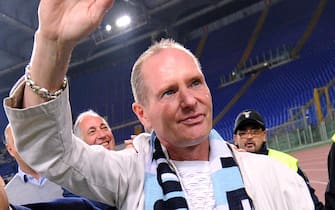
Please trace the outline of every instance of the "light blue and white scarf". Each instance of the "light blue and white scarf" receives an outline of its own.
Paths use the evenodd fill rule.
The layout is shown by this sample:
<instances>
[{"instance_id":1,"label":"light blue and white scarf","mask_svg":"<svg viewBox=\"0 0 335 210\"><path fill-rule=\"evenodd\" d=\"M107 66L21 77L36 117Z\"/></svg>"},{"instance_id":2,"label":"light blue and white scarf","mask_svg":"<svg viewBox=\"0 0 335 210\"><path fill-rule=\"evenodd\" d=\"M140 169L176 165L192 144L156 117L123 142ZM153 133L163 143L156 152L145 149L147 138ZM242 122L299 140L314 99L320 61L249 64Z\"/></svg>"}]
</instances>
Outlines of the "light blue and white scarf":
<instances>
[{"instance_id":1,"label":"light blue and white scarf","mask_svg":"<svg viewBox=\"0 0 335 210\"><path fill-rule=\"evenodd\" d=\"M251 210L254 209L252 202L245 189L240 171L232 154L232 151L228 145L215 130L212 130L209 135L210 145L210 157L209 157L215 202L215 209ZM184 192L181 186L179 178L175 173L176 169L173 168L163 151L162 147L154 132L153 132L150 139L152 153L153 155L150 162L147 164L145 180L145 209L150 210L176 209L180 210L184 209L188 209L188 207Z\"/></svg>"}]
</instances>

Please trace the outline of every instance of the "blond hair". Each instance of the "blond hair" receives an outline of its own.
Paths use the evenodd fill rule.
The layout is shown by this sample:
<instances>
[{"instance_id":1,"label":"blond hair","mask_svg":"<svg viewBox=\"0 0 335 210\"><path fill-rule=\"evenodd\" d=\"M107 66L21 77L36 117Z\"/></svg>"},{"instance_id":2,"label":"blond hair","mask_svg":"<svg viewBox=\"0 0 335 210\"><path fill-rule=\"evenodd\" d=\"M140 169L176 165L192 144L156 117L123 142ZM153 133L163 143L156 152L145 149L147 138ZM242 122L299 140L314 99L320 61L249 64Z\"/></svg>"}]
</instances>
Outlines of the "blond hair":
<instances>
[{"instance_id":1,"label":"blond hair","mask_svg":"<svg viewBox=\"0 0 335 210\"><path fill-rule=\"evenodd\" d=\"M147 88L145 84L144 85L144 80L142 72L142 66L143 62L152 56L158 54L161 50L169 48L178 49L186 53L191 56L199 69L201 72L201 66L198 59L195 56L191 51L187 49L179 43L178 43L172 39L163 39L160 41L155 43L149 47L146 51L142 53L133 66L131 76L131 86L134 99L134 101L143 104L145 104L146 98Z\"/></svg>"}]
</instances>

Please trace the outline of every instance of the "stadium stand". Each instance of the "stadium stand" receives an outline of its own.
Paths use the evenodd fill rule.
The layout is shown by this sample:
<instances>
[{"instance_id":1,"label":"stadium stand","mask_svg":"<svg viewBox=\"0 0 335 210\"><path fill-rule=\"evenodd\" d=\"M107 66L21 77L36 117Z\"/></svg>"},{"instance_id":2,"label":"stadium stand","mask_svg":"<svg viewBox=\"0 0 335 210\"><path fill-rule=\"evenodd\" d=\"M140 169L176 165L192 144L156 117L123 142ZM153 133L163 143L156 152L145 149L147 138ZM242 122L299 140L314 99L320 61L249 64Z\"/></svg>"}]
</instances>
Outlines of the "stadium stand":
<instances>
[{"instance_id":1,"label":"stadium stand","mask_svg":"<svg viewBox=\"0 0 335 210\"><path fill-rule=\"evenodd\" d=\"M279 51L283 53L289 52L301 39L318 10L320 14L310 35L295 58L276 66L265 66L259 70L259 74L244 92L240 91L254 74L256 71L233 75L247 47L262 12L258 12L216 30L208 31L208 36L203 46L203 50L200 56L200 61L209 86L212 92L214 109L215 127L227 141L232 138L233 122L236 116L241 110L249 108L258 110L265 118L267 127L275 129L268 132L278 134L278 128L286 129L281 134L269 139L271 147L285 149L321 138L325 139L335 131L335 124L332 119L327 121L328 117L334 118L333 110L335 105L335 89L332 81L335 77L335 31L334 27L335 13L335 1L325 1L324 8L320 9L320 0L299 1L282 0L270 7L252 48L246 63L250 66L257 65L256 61L263 62L262 58L269 59ZM117 57L108 55L103 56L91 62L72 68L69 73L72 109L75 118L77 114L88 109L92 109L105 116L112 128L118 145L125 139L128 139L131 134L142 131L140 124L131 110L132 97L129 79L132 65L140 53L145 50L150 43L142 42L120 52ZM314 88L327 87L327 92L331 100L331 114L327 108L326 94L320 93L320 107L314 106ZM321 109L325 119L326 134L319 134L312 132L319 129L320 123L317 116ZM201 38L187 40L185 45L193 51L197 50ZM222 86L222 82L233 78L237 80L226 86ZM237 100L227 108L226 107L238 93L240 93ZM304 126L309 125L308 129L297 127L298 124ZM292 124L292 118L299 121ZM226 109L222 116L215 118ZM296 133L285 132L291 129ZM300 114L296 119L292 116ZM1 175L5 174L0 169ZM238 69L242 72L246 69ZM302 135L296 135L298 131Z\"/></svg>"}]
</instances>

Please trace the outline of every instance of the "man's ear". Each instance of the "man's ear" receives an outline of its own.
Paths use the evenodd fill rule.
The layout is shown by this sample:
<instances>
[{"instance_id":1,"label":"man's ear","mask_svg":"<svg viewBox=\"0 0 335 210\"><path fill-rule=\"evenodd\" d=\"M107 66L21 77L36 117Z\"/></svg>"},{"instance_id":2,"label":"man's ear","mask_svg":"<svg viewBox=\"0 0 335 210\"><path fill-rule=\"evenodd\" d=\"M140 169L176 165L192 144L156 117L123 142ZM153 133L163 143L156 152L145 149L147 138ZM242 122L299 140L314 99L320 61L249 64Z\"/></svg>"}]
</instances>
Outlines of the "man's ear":
<instances>
[{"instance_id":1,"label":"man's ear","mask_svg":"<svg viewBox=\"0 0 335 210\"><path fill-rule=\"evenodd\" d=\"M264 141L262 142L266 142L267 140L267 132L268 131L264 130Z\"/></svg>"},{"instance_id":2,"label":"man's ear","mask_svg":"<svg viewBox=\"0 0 335 210\"><path fill-rule=\"evenodd\" d=\"M14 155L13 148L7 143L6 142L5 146L9 154L13 157L14 157Z\"/></svg>"},{"instance_id":3,"label":"man's ear","mask_svg":"<svg viewBox=\"0 0 335 210\"><path fill-rule=\"evenodd\" d=\"M236 134L233 134L233 137L234 145L238 146L238 139L236 138L238 138Z\"/></svg>"},{"instance_id":4,"label":"man's ear","mask_svg":"<svg viewBox=\"0 0 335 210\"><path fill-rule=\"evenodd\" d=\"M137 117L145 128L151 128L151 122L147 115L147 111L146 113L144 106L136 102L135 101L132 105L132 109L134 113L135 113Z\"/></svg>"}]
</instances>

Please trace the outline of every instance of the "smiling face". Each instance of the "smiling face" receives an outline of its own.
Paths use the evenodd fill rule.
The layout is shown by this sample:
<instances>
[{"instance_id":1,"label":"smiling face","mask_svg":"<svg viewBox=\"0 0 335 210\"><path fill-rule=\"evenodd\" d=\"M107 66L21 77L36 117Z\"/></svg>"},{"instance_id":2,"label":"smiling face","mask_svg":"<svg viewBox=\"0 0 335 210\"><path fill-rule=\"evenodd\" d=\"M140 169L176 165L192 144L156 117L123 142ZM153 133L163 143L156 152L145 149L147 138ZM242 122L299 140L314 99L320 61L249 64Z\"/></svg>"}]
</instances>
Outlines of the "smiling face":
<instances>
[{"instance_id":1,"label":"smiling face","mask_svg":"<svg viewBox=\"0 0 335 210\"><path fill-rule=\"evenodd\" d=\"M87 144L92 145L101 145L105 147L106 149L110 150L114 150L115 146L115 140L110 128L109 127L107 123L102 117L91 115L87 115L82 118L82 119L79 124L80 132L82 138Z\"/></svg>"},{"instance_id":2,"label":"smiling face","mask_svg":"<svg viewBox=\"0 0 335 210\"><path fill-rule=\"evenodd\" d=\"M207 85L203 74L193 58L187 53L180 49L172 48L165 48L147 58L142 64L142 76L146 91L145 96L146 100L145 105L137 103L133 103L133 109L145 127L151 127L156 133L162 144L169 150L196 146L208 139L208 135L212 127L212 101L210 92Z\"/></svg>"}]
</instances>

